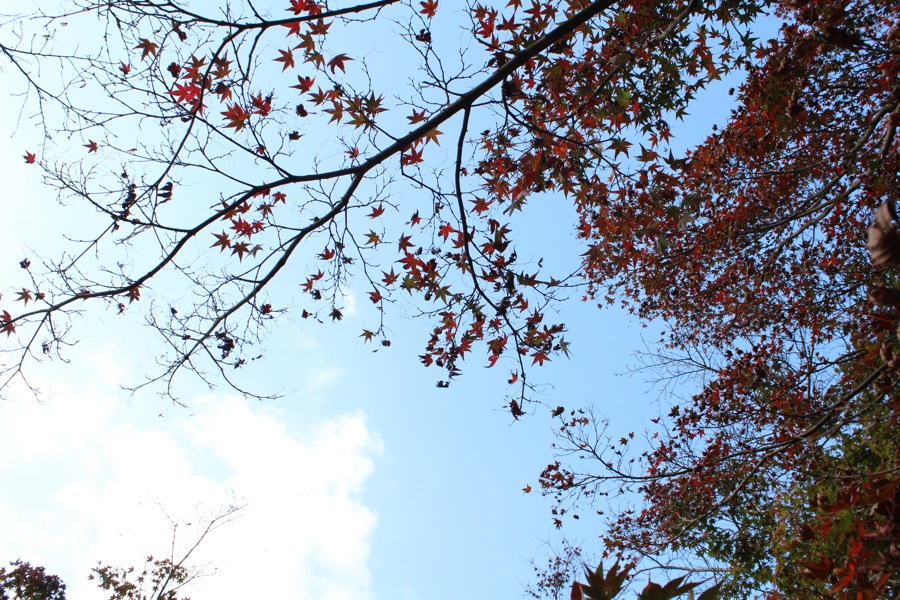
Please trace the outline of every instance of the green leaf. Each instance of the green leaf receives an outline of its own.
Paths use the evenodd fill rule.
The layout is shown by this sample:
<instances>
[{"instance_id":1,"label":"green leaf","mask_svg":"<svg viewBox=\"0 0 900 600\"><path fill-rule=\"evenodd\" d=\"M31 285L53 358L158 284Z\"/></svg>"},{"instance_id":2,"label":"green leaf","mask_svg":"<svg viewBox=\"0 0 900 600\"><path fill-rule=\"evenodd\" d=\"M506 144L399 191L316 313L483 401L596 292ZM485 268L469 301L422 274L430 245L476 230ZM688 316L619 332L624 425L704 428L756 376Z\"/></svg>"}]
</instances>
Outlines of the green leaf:
<instances>
[{"instance_id":1,"label":"green leaf","mask_svg":"<svg viewBox=\"0 0 900 600\"><path fill-rule=\"evenodd\" d=\"M626 106L630 102L632 94L631 94L630 90L622 89L617 92L615 99L622 106Z\"/></svg>"}]
</instances>

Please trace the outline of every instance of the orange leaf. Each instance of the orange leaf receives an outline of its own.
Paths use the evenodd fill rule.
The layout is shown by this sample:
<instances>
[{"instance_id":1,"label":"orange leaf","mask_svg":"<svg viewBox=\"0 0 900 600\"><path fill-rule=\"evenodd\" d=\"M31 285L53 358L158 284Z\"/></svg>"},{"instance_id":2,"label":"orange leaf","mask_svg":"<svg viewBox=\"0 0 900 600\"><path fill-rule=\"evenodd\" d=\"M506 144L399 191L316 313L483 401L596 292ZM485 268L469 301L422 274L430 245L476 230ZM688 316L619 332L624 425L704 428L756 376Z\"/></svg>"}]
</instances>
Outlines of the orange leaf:
<instances>
[{"instance_id":1,"label":"orange leaf","mask_svg":"<svg viewBox=\"0 0 900 600\"><path fill-rule=\"evenodd\" d=\"M152 42L145 38L141 38L138 45L134 48L142 50L142 60L146 58L149 55L156 57L159 46L158 44Z\"/></svg>"},{"instance_id":2,"label":"orange leaf","mask_svg":"<svg viewBox=\"0 0 900 600\"><path fill-rule=\"evenodd\" d=\"M439 145L438 137L442 132L436 129L434 129L425 134L424 138L426 144L429 142L433 142L437 145Z\"/></svg>"},{"instance_id":3,"label":"orange leaf","mask_svg":"<svg viewBox=\"0 0 900 600\"><path fill-rule=\"evenodd\" d=\"M416 124L422 122L426 120L425 111L417 111L413 110L413 115L406 117L410 122L410 124Z\"/></svg>"},{"instance_id":4,"label":"orange leaf","mask_svg":"<svg viewBox=\"0 0 900 600\"><path fill-rule=\"evenodd\" d=\"M292 51L290 49L286 50L279 50L281 56L273 60L276 62L281 62L284 64L283 71L290 67L295 67L294 59Z\"/></svg>"},{"instance_id":5,"label":"orange leaf","mask_svg":"<svg viewBox=\"0 0 900 600\"><path fill-rule=\"evenodd\" d=\"M531 355L533 359L533 364L538 364L542 366L545 361L549 362L550 360L546 353L536 351Z\"/></svg>"}]
</instances>

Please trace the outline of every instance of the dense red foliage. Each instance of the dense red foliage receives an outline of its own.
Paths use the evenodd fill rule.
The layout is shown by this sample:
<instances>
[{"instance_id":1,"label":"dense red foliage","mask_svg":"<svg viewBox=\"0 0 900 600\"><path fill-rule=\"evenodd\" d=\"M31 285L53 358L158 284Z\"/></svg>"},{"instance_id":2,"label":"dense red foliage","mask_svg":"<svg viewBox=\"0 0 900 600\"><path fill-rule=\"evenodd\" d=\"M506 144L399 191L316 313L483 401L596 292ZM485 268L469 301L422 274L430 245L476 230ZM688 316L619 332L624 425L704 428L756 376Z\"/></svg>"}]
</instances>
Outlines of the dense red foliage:
<instances>
[{"instance_id":1,"label":"dense red foliage","mask_svg":"<svg viewBox=\"0 0 900 600\"><path fill-rule=\"evenodd\" d=\"M127 244L155 243L155 260L125 268L116 256L81 251L73 262L47 262L46 278L23 260L24 282L9 282L19 298L3 297L0 324L13 359L3 364L7 378L18 377L38 346L44 355L57 354L84 301L106 299L123 311L146 303L159 273L179 273L199 294L196 306L152 313L149 319L169 344L161 379L170 386L178 373L211 364L230 385L264 328L294 300L271 287L303 253L315 265L298 278L303 318L342 320L349 273L361 279L382 320L361 332L362 341L390 345L382 315L393 300L412 296L434 325L420 361L446 371L438 386L447 387L470 355L486 352L486 366L505 364L516 390L505 404L515 419L529 412L530 370L569 352L565 329L547 310L576 289L585 301L626 304L640 319L665 322L658 368L695 378L642 450L630 451L634 433L608 445L590 412L553 413L563 420L561 450L593 459L585 466L555 462L540 477L544 492L559 495L554 520L562 527L567 503L589 501L622 485L642 494L642 506L614 516L604 537L607 551L667 568L688 568L718 577L725 596L874 598L897 593L896 446L891 428L900 414L895 395L900 247L894 213L900 173L895 132L900 120L900 12L891 1L581 0L474 2L466 7L477 60L447 64L440 25L448 3L383 0L342 7L314 0L293 0L274 15L203 16L178 5L116 0L87 5L118 28L103 60L75 54L114 102L99 109L47 91L35 66L65 51L41 53L25 43L0 47L36 95L63 103L65 133L83 138L82 162L102 160L117 166L107 177L59 166L40 151L23 155L54 186L100 212L109 225L88 247L108 238ZM562 195L575 207L584 252L579 272L557 276L517 255L516 219L534 200ZM421 70L408 97L397 100L335 31L402 22L402 37ZM689 113L701 91L736 69L747 72L728 123L686 154L673 155L671 122ZM128 121L160 137L118 147ZM206 196L198 202L180 187L201 180ZM327 150L319 159L305 153L313 137ZM778 24L772 40L753 33ZM441 146L451 149L447 163L435 159Z\"/></svg>"}]
</instances>

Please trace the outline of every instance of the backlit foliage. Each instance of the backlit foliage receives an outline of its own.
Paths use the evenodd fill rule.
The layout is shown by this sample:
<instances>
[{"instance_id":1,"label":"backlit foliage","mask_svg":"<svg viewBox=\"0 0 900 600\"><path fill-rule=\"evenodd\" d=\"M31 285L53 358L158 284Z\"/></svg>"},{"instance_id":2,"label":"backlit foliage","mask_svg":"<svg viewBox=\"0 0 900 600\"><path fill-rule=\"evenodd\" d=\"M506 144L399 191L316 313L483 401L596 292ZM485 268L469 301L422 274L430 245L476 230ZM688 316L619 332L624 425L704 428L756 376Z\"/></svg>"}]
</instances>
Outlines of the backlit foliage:
<instances>
[{"instance_id":1,"label":"backlit foliage","mask_svg":"<svg viewBox=\"0 0 900 600\"><path fill-rule=\"evenodd\" d=\"M24 257L21 280L6 282L0 309L6 383L24 377L29 361L58 354L84 324L83 310L101 300L120 312L142 309L167 346L154 380L167 387L184 371L242 388L234 369L259 356L254 344L292 305L303 319L338 322L345 316L348 289L360 289L379 316L360 333L360 343L390 346L385 320L395 302L410 301L431 325L420 362L443 369L437 386L448 387L468 359L498 369L513 388L505 405L516 420L537 409L530 381L536 368L568 354L565 324L554 321L558 303L572 296L601 305L621 303L642 320L665 323L655 369L692 380L654 424L643 447L633 431L611 442L590 410L554 410L563 456L540 474L541 489L559 500L552 517L558 527L613 492L636 491L639 505L611 516L602 535L606 552L635 565L592 574L596 581L641 568L697 573L715 580L707 589L730 598L891 598L899 592L897 519L896 368L900 249L895 208L899 169L895 131L900 121L900 15L894 1L588 0L473 2L379 0L366 3L296 0L261 13L248 2L216 7L138 0L78 3L69 13L13 22L2 31L2 56L48 136L44 147L22 149L23 168L42 173L48 186L95 213L94 231L69 233L79 240L62 258ZM540 202L572 207L582 254L574 272L552 273L539 257L557 232L521 237L516 230ZM673 150L675 123L694 110L699 94L731 73L743 73L728 122L686 153ZM91 18L102 48L67 45L63 26ZM677 576L645 597L694 592ZM374 39L395 62L385 65L358 43ZM399 91L396 73L405 68L412 81ZM571 589L590 596L591 583ZM456 48L461 26L468 42Z\"/></svg>"}]
</instances>

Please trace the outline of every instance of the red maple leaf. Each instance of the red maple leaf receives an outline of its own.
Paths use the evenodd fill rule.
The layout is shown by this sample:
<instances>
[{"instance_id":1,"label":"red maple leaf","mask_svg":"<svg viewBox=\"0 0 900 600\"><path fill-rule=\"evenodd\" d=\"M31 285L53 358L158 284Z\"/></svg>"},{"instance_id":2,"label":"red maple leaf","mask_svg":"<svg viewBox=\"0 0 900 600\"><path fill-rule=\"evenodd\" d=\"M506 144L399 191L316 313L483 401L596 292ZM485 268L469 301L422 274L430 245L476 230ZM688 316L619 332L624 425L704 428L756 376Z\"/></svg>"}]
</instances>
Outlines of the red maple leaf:
<instances>
[{"instance_id":1,"label":"red maple leaf","mask_svg":"<svg viewBox=\"0 0 900 600\"><path fill-rule=\"evenodd\" d=\"M158 51L159 45L148 40L149 39L141 38L138 45L134 48L142 50L142 60L146 58L149 55L156 56Z\"/></svg>"},{"instance_id":2,"label":"red maple leaf","mask_svg":"<svg viewBox=\"0 0 900 600\"><path fill-rule=\"evenodd\" d=\"M210 247L213 248L218 246L221 247L221 251L231 247L229 236L225 231L221 234L213 234L217 241Z\"/></svg>"},{"instance_id":3,"label":"red maple leaf","mask_svg":"<svg viewBox=\"0 0 900 600\"><path fill-rule=\"evenodd\" d=\"M190 101L191 111L190 109L191 114L197 114L202 115L203 111L206 107L201 101L199 97Z\"/></svg>"},{"instance_id":4,"label":"red maple leaf","mask_svg":"<svg viewBox=\"0 0 900 600\"><path fill-rule=\"evenodd\" d=\"M442 134L442 132L436 129L434 129L425 134L423 138L426 144L433 141L436 145L440 145L438 140L438 136Z\"/></svg>"},{"instance_id":5,"label":"red maple leaf","mask_svg":"<svg viewBox=\"0 0 900 600\"><path fill-rule=\"evenodd\" d=\"M189 82L185 83L176 83L172 90L167 93L173 96L180 103L186 103L192 101L200 95L201 90L196 84Z\"/></svg>"},{"instance_id":6,"label":"red maple leaf","mask_svg":"<svg viewBox=\"0 0 900 600\"><path fill-rule=\"evenodd\" d=\"M382 297L379 291L377 290L370 292L369 295L371 300L374 304L378 304L382 299Z\"/></svg>"},{"instance_id":7,"label":"red maple leaf","mask_svg":"<svg viewBox=\"0 0 900 600\"><path fill-rule=\"evenodd\" d=\"M438 0L428 0L421 2L422 9L419 12L424 15L428 18L434 17L436 10L438 6Z\"/></svg>"},{"instance_id":8,"label":"red maple leaf","mask_svg":"<svg viewBox=\"0 0 900 600\"><path fill-rule=\"evenodd\" d=\"M119 69L123 76L127 76L130 72L132 68L132 66L123 62L120 61L120 65Z\"/></svg>"},{"instance_id":9,"label":"red maple leaf","mask_svg":"<svg viewBox=\"0 0 900 600\"><path fill-rule=\"evenodd\" d=\"M531 364L538 364L542 366L545 361L550 361L550 360L546 353L538 351L534 351L536 352L532 353L533 363Z\"/></svg>"},{"instance_id":10,"label":"red maple leaf","mask_svg":"<svg viewBox=\"0 0 900 600\"><path fill-rule=\"evenodd\" d=\"M456 232L455 228L451 227L453 226L448 223L446 223L440 227L438 235L446 240L447 240L450 234Z\"/></svg>"},{"instance_id":11,"label":"red maple leaf","mask_svg":"<svg viewBox=\"0 0 900 600\"><path fill-rule=\"evenodd\" d=\"M226 51L223 56L213 57L213 64L216 68L212 71L212 75L217 79L223 79L229 75L231 71L230 66L231 62L228 58L228 54Z\"/></svg>"},{"instance_id":12,"label":"red maple leaf","mask_svg":"<svg viewBox=\"0 0 900 600\"><path fill-rule=\"evenodd\" d=\"M234 128L239 132L246 124L246 122L249 117L249 113L235 102L227 110L222 112L228 122L225 127L228 128Z\"/></svg>"},{"instance_id":13,"label":"red maple leaf","mask_svg":"<svg viewBox=\"0 0 900 600\"><path fill-rule=\"evenodd\" d=\"M290 87L298 90L302 93L308 92L312 87L315 81L315 78L298 76L298 84Z\"/></svg>"},{"instance_id":14,"label":"red maple leaf","mask_svg":"<svg viewBox=\"0 0 900 600\"><path fill-rule=\"evenodd\" d=\"M140 285L133 285L127 292L127 296L129 300L129 304L135 301L140 301Z\"/></svg>"},{"instance_id":15,"label":"red maple leaf","mask_svg":"<svg viewBox=\"0 0 900 600\"><path fill-rule=\"evenodd\" d=\"M290 0L291 7L285 10L292 12L296 15L300 15L305 11L309 11L311 5L315 4L309 0Z\"/></svg>"},{"instance_id":16,"label":"red maple leaf","mask_svg":"<svg viewBox=\"0 0 900 600\"><path fill-rule=\"evenodd\" d=\"M322 19L320 19L316 22L310 22L309 25L310 34L323 36L327 34L331 26L331 22L327 23Z\"/></svg>"},{"instance_id":17,"label":"red maple leaf","mask_svg":"<svg viewBox=\"0 0 900 600\"><path fill-rule=\"evenodd\" d=\"M90 139L88 144L84 144L84 147L88 148L88 153L97 152L98 150L98 145L95 141L91 140Z\"/></svg>"},{"instance_id":18,"label":"red maple leaf","mask_svg":"<svg viewBox=\"0 0 900 600\"><path fill-rule=\"evenodd\" d=\"M471 201L474 205L473 209L476 214L480 215L487 211L490 206L493 202L482 198L476 198L476 200Z\"/></svg>"},{"instance_id":19,"label":"red maple leaf","mask_svg":"<svg viewBox=\"0 0 900 600\"><path fill-rule=\"evenodd\" d=\"M401 260L397 261L403 265L405 270L412 270L417 269L422 266L424 266L424 262L413 254L407 252Z\"/></svg>"},{"instance_id":20,"label":"red maple leaf","mask_svg":"<svg viewBox=\"0 0 900 600\"><path fill-rule=\"evenodd\" d=\"M289 23L283 23L282 26L289 29L288 33L286 37L293 35L301 36L301 28L304 21L297 21Z\"/></svg>"},{"instance_id":21,"label":"red maple leaf","mask_svg":"<svg viewBox=\"0 0 900 600\"><path fill-rule=\"evenodd\" d=\"M27 165L28 164L35 164L36 160L36 155L30 152L26 151L25 155L23 157Z\"/></svg>"},{"instance_id":22,"label":"red maple leaf","mask_svg":"<svg viewBox=\"0 0 900 600\"><path fill-rule=\"evenodd\" d=\"M15 326L12 322L12 318L10 314L6 311L2 312L4 313L0 313L0 332L6 332L8 336L15 332Z\"/></svg>"},{"instance_id":23,"label":"red maple leaf","mask_svg":"<svg viewBox=\"0 0 900 600\"><path fill-rule=\"evenodd\" d=\"M232 255L237 254L242 262L243 255L250 252L249 244L247 242L243 242L238 244L234 244L232 247Z\"/></svg>"},{"instance_id":24,"label":"red maple leaf","mask_svg":"<svg viewBox=\"0 0 900 600\"><path fill-rule=\"evenodd\" d=\"M263 116L267 116L271 111L272 94L263 99L262 94L261 94L251 96L251 104L253 108L253 113Z\"/></svg>"},{"instance_id":25,"label":"red maple leaf","mask_svg":"<svg viewBox=\"0 0 900 600\"><path fill-rule=\"evenodd\" d=\"M486 19L480 22L481 28L476 33L482 37L488 38L493 34L494 30L494 23L493 19Z\"/></svg>"},{"instance_id":26,"label":"red maple leaf","mask_svg":"<svg viewBox=\"0 0 900 600\"><path fill-rule=\"evenodd\" d=\"M239 218L231 220L232 224L231 228L235 231L238 237L242 237L245 236L249 238L253 235L254 229L252 224L239 217Z\"/></svg>"},{"instance_id":27,"label":"red maple leaf","mask_svg":"<svg viewBox=\"0 0 900 600\"><path fill-rule=\"evenodd\" d=\"M232 98L232 92L231 88L227 85L221 82L219 82L213 92L218 95L221 102L224 102Z\"/></svg>"},{"instance_id":28,"label":"red maple leaf","mask_svg":"<svg viewBox=\"0 0 900 600\"><path fill-rule=\"evenodd\" d=\"M399 275L395 273L393 267L390 273L384 272L383 273L385 276L382 281L387 285L391 285L399 279Z\"/></svg>"},{"instance_id":29,"label":"red maple leaf","mask_svg":"<svg viewBox=\"0 0 900 600\"><path fill-rule=\"evenodd\" d=\"M379 204L379 206L372 209L372 212L367 215L370 218L376 218L380 216L384 213L385 209L384 210L383 204Z\"/></svg>"},{"instance_id":30,"label":"red maple leaf","mask_svg":"<svg viewBox=\"0 0 900 600\"><path fill-rule=\"evenodd\" d=\"M202 78L201 71L204 67L206 63L206 57L198 58L193 55L190 58L190 64L184 66L184 73L181 78L195 82L199 82Z\"/></svg>"},{"instance_id":31,"label":"red maple leaf","mask_svg":"<svg viewBox=\"0 0 900 600\"><path fill-rule=\"evenodd\" d=\"M418 150L418 151L414 148L410 148L409 152L401 156L401 166L412 165L423 162L422 154L423 150Z\"/></svg>"},{"instance_id":32,"label":"red maple leaf","mask_svg":"<svg viewBox=\"0 0 900 600\"><path fill-rule=\"evenodd\" d=\"M283 71L290 67L294 67L295 65L294 59L292 51L290 49L286 50L278 50L281 55L279 58L274 59L275 62L282 62L284 66L283 67Z\"/></svg>"},{"instance_id":33,"label":"red maple leaf","mask_svg":"<svg viewBox=\"0 0 900 600\"><path fill-rule=\"evenodd\" d=\"M344 63L353 59L349 57L345 54L339 54L333 58L327 63L332 73L336 73L336 69L340 69L343 72L345 72L345 67Z\"/></svg>"}]
</instances>

